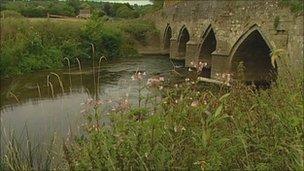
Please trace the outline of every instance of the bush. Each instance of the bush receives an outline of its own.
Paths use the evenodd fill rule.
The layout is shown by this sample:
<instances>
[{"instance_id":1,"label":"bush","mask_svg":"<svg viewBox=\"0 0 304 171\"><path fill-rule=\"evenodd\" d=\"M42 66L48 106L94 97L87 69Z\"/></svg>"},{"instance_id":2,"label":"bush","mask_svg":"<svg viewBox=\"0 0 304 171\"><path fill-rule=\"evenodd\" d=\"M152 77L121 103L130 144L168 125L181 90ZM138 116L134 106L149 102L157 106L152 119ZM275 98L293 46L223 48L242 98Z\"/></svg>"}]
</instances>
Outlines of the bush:
<instances>
[{"instance_id":1,"label":"bush","mask_svg":"<svg viewBox=\"0 0 304 171\"><path fill-rule=\"evenodd\" d=\"M120 33L118 30L112 29L108 29L108 28L104 26L104 22L99 19L97 20L91 20L85 27L83 31L82 38L82 39L88 43L88 47L87 52L92 58L92 50L90 49L90 45L89 43L93 43L95 47L95 53L96 51L95 57L100 57L103 55L109 56L111 58L120 55L119 48L120 47L122 42L121 38L122 38Z\"/></svg>"},{"instance_id":2,"label":"bush","mask_svg":"<svg viewBox=\"0 0 304 171\"><path fill-rule=\"evenodd\" d=\"M20 13L24 16L29 17L46 17L48 12L51 14L69 16L76 16L79 10L80 6L81 5L76 3L78 2L68 1L70 2L50 1L33 1L29 2L25 1L10 1L3 4L3 8L8 10L12 10Z\"/></svg>"},{"instance_id":3,"label":"bush","mask_svg":"<svg viewBox=\"0 0 304 171\"><path fill-rule=\"evenodd\" d=\"M92 12L92 16L90 17L95 18L100 18L104 16L105 16L105 12L101 10L95 10Z\"/></svg>"},{"instance_id":4,"label":"bush","mask_svg":"<svg viewBox=\"0 0 304 171\"><path fill-rule=\"evenodd\" d=\"M22 15L28 17L46 17L47 13L47 11L43 6L39 6L35 7L33 6L29 6L31 7L26 8L21 11Z\"/></svg>"},{"instance_id":5,"label":"bush","mask_svg":"<svg viewBox=\"0 0 304 171\"><path fill-rule=\"evenodd\" d=\"M83 51L80 49L83 49L80 40L80 28L81 24L72 23L68 24L64 23L47 21L34 21L30 22L23 19L5 19L3 28L1 31L1 58L0 62L1 68L0 72L1 76L11 75L25 73L43 69L53 69L62 67L62 59L65 57L73 58L78 57L80 58Z\"/></svg>"},{"instance_id":6,"label":"bush","mask_svg":"<svg viewBox=\"0 0 304 171\"><path fill-rule=\"evenodd\" d=\"M116 16L120 18L130 18L130 19L139 17L139 15L135 10L128 8L130 7L124 6L122 6L117 9L117 14Z\"/></svg>"},{"instance_id":7,"label":"bush","mask_svg":"<svg viewBox=\"0 0 304 171\"><path fill-rule=\"evenodd\" d=\"M75 9L71 6L68 5L68 4L61 2L54 2L53 4L52 2L48 9L48 12L51 14L67 16L76 16L77 13L76 13Z\"/></svg>"},{"instance_id":8,"label":"bush","mask_svg":"<svg viewBox=\"0 0 304 171\"><path fill-rule=\"evenodd\" d=\"M62 67L63 58L68 57L73 65L76 63L76 58L87 60L92 58L91 42L94 44L95 50L94 59L98 60L101 56L105 55L108 59L125 56L138 56L137 52L134 46L134 39L120 28L117 23L107 22L102 18L98 17L94 17L88 21L80 20L76 22L72 22L63 20L58 21L46 20L38 20L32 21L24 19L8 19L3 20L3 27L1 30L1 46L0 75L5 76L25 73L43 69L53 69Z\"/></svg>"},{"instance_id":9,"label":"bush","mask_svg":"<svg viewBox=\"0 0 304 171\"><path fill-rule=\"evenodd\" d=\"M19 18L23 17L20 13L12 10L4 10L2 11L1 12L1 17L6 18L10 18L8 17L15 18Z\"/></svg>"},{"instance_id":10,"label":"bush","mask_svg":"<svg viewBox=\"0 0 304 171\"><path fill-rule=\"evenodd\" d=\"M152 23L140 20L133 20L132 22L124 23L121 26L121 27L125 32L129 33L132 37L134 39L138 41L144 45L146 45L148 40L149 36L153 36L158 35L158 31L157 31Z\"/></svg>"}]
</instances>

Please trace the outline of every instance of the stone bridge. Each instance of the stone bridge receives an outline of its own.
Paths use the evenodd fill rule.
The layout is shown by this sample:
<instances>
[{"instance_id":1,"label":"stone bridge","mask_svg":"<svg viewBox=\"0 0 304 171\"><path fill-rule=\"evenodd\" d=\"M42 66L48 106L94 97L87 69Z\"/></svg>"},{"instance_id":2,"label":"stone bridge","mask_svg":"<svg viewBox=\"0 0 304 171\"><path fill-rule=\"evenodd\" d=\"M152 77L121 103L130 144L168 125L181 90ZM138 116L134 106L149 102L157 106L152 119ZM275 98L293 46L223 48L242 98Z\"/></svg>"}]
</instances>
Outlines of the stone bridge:
<instances>
[{"instance_id":1,"label":"stone bridge","mask_svg":"<svg viewBox=\"0 0 304 171\"><path fill-rule=\"evenodd\" d=\"M213 1L184 1L180 2L172 1L166 1L162 10L148 17L153 19L161 34L161 48L170 55L170 59L185 60L185 65L191 67L191 63L203 62L208 64L204 69L204 77L215 79L220 75L228 73L236 76L241 61L245 69L244 76L245 81L250 81L271 80L276 79L278 73L282 62L278 61L272 61L271 56L271 52L278 52L282 49L287 52L291 52L288 56L288 64L293 65L298 65L302 69L303 61L303 15L297 15L291 12L289 7L282 6L276 1Z\"/></svg>"}]
</instances>

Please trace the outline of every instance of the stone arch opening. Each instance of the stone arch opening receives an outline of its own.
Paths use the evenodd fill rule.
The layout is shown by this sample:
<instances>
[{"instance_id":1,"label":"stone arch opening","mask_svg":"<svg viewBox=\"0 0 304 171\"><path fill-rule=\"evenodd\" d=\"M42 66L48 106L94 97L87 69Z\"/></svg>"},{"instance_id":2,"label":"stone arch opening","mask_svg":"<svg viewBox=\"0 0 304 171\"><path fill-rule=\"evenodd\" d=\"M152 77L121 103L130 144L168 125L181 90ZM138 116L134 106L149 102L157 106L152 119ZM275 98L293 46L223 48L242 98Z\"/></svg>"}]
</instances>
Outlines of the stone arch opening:
<instances>
[{"instance_id":1,"label":"stone arch opening","mask_svg":"<svg viewBox=\"0 0 304 171\"><path fill-rule=\"evenodd\" d=\"M235 76L240 74L244 77L237 79L243 79L246 83L264 84L268 84L276 80L277 74L277 67L272 65L271 60L271 45L263 35L256 25L255 25L240 38L232 50L230 57L231 66L231 70L234 75ZM240 62L244 68L244 73L240 73Z\"/></svg>"},{"instance_id":2,"label":"stone arch opening","mask_svg":"<svg viewBox=\"0 0 304 171\"><path fill-rule=\"evenodd\" d=\"M170 42L172 35L172 30L169 24L168 24L165 30L164 35L164 48L165 50L169 50L170 48L171 42Z\"/></svg>"},{"instance_id":3,"label":"stone arch opening","mask_svg":"<svg viewBox=\"0 0 304 171\"><path fill-rule=\"evenodd\" d=\"M207 66L203 68L202 73L204 77L211 78L212 57L211 53L212 54L216 49L217 40L216 42L216 40L215 33L211 26L209 26L205 32L201 40L201 42L199 48L199 61L202 62L207 63Z\"/></svg>"},{"instance_id":4,"label":"stone arch opening","mask_svg":"<svg viewBox=\"0 0 304 171\"><path fill-rule=\"evenodd\" d=\"M185 57L186 55L186 49L187 43L190 39L190 36L188 30L185 26L183 26L180 32L178 42L179 40L178 45L178 51L179 57Z\"/></svg>"}]
</instances>

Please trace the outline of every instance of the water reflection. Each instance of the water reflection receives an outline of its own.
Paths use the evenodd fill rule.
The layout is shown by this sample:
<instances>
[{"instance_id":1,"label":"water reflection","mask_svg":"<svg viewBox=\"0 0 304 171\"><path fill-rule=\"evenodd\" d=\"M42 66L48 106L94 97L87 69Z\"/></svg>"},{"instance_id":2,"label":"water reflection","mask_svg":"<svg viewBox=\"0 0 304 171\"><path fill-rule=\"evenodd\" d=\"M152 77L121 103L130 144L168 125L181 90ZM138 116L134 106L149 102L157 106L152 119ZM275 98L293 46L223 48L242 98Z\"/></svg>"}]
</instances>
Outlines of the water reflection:
<instances>
[{"instance_id":1,"label":"water reflection","mask_svg":"<svg viewBox=\"0 0 304 171\"><path fill-rule=\"evenodd\" d=\"M7 129L14 129L17 133L22 131L26 122L32 135L41 135L41 139L45 138L50 133L56 132L63 135L68 132L69 127L77 129L83 119L80 113L81 109L81 104L90 98L95 98L97 92L100 99L111 99L116 100L128 95L131 103L135 104L137 100L137 93L136 89L138 85L130 79L132 75L138 69L147 73L147 77L155 75L161 75L168 78L172 69L172 65L167 57L148 57L140 58L129 58L119 59L106 63L102 63L101 67L93 69L100 73L94 75L99 76L99 85L95 91L92 68L88 67L84 67L80 73L77 66L71 69L70 76L68 70L42 71L24 75L9 79L1 80L1 113L4 125ZM57 78L53 75L50 76L50 81L53 87L53 94L51 88L47 84L47 76L50 72L54 72L60 76L63 87L63 92Z\"/></svg>"}]
</instances>

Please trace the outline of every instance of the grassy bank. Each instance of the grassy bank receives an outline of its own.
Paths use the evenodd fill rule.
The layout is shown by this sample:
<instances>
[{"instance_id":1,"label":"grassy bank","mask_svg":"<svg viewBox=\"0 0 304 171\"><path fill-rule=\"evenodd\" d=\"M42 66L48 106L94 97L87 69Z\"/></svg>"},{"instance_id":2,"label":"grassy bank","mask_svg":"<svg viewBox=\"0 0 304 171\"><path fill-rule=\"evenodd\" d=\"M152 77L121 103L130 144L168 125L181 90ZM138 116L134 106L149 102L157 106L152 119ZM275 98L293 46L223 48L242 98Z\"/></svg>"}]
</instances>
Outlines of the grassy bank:
<instances>
[{"instance_id":1,"label":"grassy bank","mask_svg":"<svg viewBox=\"0 0 304 171\"><path fill-rule=\"evenodd\" d=\"M87 123L82 126L83 134L70 134L60 146L59 151L55 153L53 149L47 150L48 160L40 162L40 168L53 169L88 170L96 169L123 170L139 169L144 170L174 169L197 170L237 169L246 170L303 170L303 101L302 96L303 78L297 76L302 74L290 74L289 69L284 69L281 76L270 90L257 90L252 87L245 86L240 83L234 83L230 88L214 85L204 89L196 72L192 70L192 76L181 83L167 87L162 81L167 79L160 77L147 80L143 73L135 73L132 79L138 83L138 91L139 95L138 106L130 106L129 102L127 97L114 106L109 116L112 124L104 126L100 122L102 115L97 108L107 102L107 99L90 99L84 106L83 116ZM29 169L37 167L32 164L36 162L27 148L24 152L15 144L11 142L8 146L9 151L4 158L2 167L19 170L21 168ZM151 89L151 94L143 97L141 93L143 89ZM55 163L51 158L60 159L60 166ZM30 146L29 151L33 150Z\"/></svg>"},{"instance_id":2,"label":"grassy bank","mask_svg":"<svg viewBox=\"0 0 304 171\"><path fill-rule=\"evenodd\" d=\"M96 59L97 61L100 57L105 56L109 59L118 57L137 56L137 52L135 46L136 43L145 43L147 35L157 35L157 32L152 23L146 22L140 20L116 21L106 21L104 18L94 17L90 20L64 19L38 19L16 18L8 18L1 20L1 48L0 73L1 77L36 71L43 69L54 69L62 67L66 62L63 58L68 58L72 64L76 62L76 58L82 61ZM94 44L94 56L93 56L91 44Z\"/></svg>"}]
</instances>

